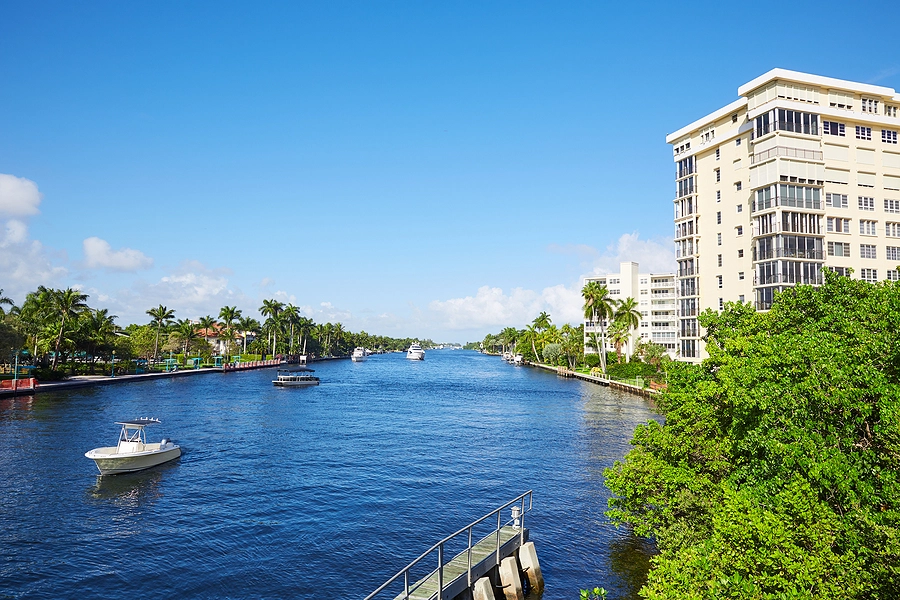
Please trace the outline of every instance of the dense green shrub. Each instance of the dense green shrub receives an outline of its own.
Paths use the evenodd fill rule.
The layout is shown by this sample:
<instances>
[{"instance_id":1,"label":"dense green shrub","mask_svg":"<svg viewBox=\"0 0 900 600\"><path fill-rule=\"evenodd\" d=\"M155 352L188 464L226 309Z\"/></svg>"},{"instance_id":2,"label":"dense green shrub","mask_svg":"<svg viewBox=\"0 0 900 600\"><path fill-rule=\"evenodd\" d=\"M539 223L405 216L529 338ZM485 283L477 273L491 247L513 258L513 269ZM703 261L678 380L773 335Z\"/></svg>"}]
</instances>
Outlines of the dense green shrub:
<instances>
[{"instance_id":1,"label":"dense green shrub","mask_svg":"<svg viewBox=\"0 0 900 600\"><path fill-rule=\"evenodd\" d=\"M756 313L749 305L728 303L721 314L706 310L700 321L706 329L709 358L700 365L672 364L668 371L668 391L657 402L666 423L651 422L636 429L631 452L604 475L614 494L608 514L615 522L631 524L637 534L656 538L660 550L641 596L649 600L667 598L708 599L867 599L900 598L900 284L887 281L871 284L828 273L823 287L798 286L781 293L769 313Z\"/></svg>"},{"instance_id":2,"label":"dense green shrub","mask_svg":"<svg viewBox=\"0 0 900 600\"><path fill-rule=\"evenodd\" d=\"M60 381L66 378L66 373L60 370L55 370L48 368L37 368L32 371L32 376L38 379L39 382L44 381Z\"/></svg>"},{"instance_id":3,"label":"dense green shrub","mask_svg":"<svg viewBox=\"0 0 900 600\"><path fill-rule=\"evenodd\" d=\"M591 368L599 366L600 362L600 356L597 354L584 354L584 362L585 366Z\"/></svg>"},{"instance_id":4,"label":"dense green shrub","mask_svg":"<svg viewBox=\"0 0 900 600\"><path fill-rule=\"evenodd\" d=\"M550 365L556 365L559 363L559 359L562 353L562 348L560 344L556 343L550 343L545 346L542 351L542 354L546 363Z\"/></svg>"},{"instance_id":5,"label":"dense green shrub","mask_svg":"<svg viewBox=\"0 0 900 600\"><path fill-rule=\"evenodd\" d=\"M631 361L633 362L619 364L613 363L607 365L607 373L611 379L631 379L637 377L644 377L648 378L653 376L657 373L657 369L652 365L638 361Z\"/></svg>"}]
</instances>

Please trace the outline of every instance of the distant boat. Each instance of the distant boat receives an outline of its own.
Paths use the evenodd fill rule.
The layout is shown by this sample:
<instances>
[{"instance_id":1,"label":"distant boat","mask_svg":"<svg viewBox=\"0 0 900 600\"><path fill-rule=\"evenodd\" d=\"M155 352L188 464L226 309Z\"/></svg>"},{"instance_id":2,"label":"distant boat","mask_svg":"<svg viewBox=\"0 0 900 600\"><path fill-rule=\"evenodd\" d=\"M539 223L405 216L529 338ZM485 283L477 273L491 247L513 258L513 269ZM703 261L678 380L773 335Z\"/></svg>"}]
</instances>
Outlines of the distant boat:
<instances>
[{"instance_id":1,"label":"distant boat","mask_svg":"<svg viewBox=\"0 0 900 600\"><path fill-rule=\"evenodd\" d=\"M147 443L144 428L149 425L159 423L158 419L142 418L131 421L119 422L115 423L122 426L117 446L96 448L85 453L86 457L94 460L101 475L109 475L139 471L173 460L181 456L181 447L164 437L159 443Z\"/></svg>"},{"instance_id":2,"label":"distant boat","mask_svg":"<svg viewBox=\"0 0 900 600\"><path fill-rule=\"evenodd\" d=\"M278 369L276 380L271 381L275 387L297 387L314 386L319 385L320 381L318 377L306 374L314 371L312 369L305 368L286 370Z\"/></svg>"},{"instance_id":3,"label":"distant boat","mask_svg":"<svg viewBox=\"0 0 900 600\"><path fill-rule=\"evenodd\" d=\"M423 348L417 343L413 343L409 348L406 355L407 359L414 360L424 360L425 356L425 352Z\"/></svg>"},{"instance_id":4,"label":"distant boat","mask_svg":"<svg viewBox=\"0 0 900 600\"><path fill-rule=\"evenodd\" d=\"M364 362L367 357L367 353L365 349L361 347L356 347L351 355L351 360L354 362Z\"/></svg>"},{"instance_id":5,"label":"distant boat","mask_svg":"<svg viewBox=\"0 0 900 600\"><path fill-rule=\"evenodd\" d=\"M519 354L515 354L513 358L513 362L516 366L520 366L524 364L524 358L523 354L517 353Z\"/></svg>"}]
</instances>

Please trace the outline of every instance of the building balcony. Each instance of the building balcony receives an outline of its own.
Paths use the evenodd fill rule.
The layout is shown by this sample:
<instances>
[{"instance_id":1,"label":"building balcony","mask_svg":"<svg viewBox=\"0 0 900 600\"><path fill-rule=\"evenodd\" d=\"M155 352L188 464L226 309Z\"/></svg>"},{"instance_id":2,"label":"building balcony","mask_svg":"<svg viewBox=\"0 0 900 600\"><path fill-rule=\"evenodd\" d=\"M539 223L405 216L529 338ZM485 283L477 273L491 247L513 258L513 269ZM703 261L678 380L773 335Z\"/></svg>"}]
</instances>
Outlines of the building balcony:
<instances>
[{"instance_id":1,"label":"building balcony","mask_svg":"<svg viewBox=\"0 0 900 600\"><path fill-rule=\"evenodd\" d=\"M824 282L821 274L815 277L798 277L792 274L778 273L764 277L754 276L753 287L784 284L797 285L801 284L808 285L820 285Z\"/></svg>"},{"instance_id":2,"label":"building balcony","mask_svg":"<svg viewBox=\"0 0 900 600\"><path fill-rule=\"evenodd\" d=\"M802 149L779 146L751 155L751 165L753 165L779 157L786 157L819 162L824 162L823 151Z\"/></svg>"},{"instance_id":3,"label":"building balcony","mask_svg":"<svg viewBox=\"0 0 900 600\"><path fill-rule=\"evenodd\" d=\"M755 249L753 251L753 261L757 262L779 258L785 258L822 261L824 260L823 250L802 250L787 248L777 248L775 249L762 252Z\"/></svg>"}]
</instances>

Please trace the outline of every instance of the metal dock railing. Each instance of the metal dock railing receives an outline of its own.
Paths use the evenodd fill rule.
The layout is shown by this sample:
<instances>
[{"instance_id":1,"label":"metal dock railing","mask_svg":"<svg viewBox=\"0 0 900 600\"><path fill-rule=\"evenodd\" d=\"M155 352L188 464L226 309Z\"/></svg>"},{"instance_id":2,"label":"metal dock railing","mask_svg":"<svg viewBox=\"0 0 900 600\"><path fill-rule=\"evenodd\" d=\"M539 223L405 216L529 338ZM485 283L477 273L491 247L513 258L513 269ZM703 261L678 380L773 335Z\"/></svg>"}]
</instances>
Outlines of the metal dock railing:
<instances>
[{"instance_id":1,"label":"metal dock railing","mask_svg":"<svg viewBox=\"0 0 900 600\"><path fill-rule=\"evenodd\" d=\"M366 597L365 600L385 597L384 593L393 588L394 600L450 600L467 588L471 589L474 581L499 564L504 557L509 555L526 542L528 533L524 525L524 515L533 509L533 491L529 490L438 542ZM445 560L445 548L464 536L465 548L448 561ZM475 527L496 520L496 529L477 540L473 534ZM428 559L435 560L436 553L436 568L416 581L411 574L418 567L427 569ZM510 519L503 521L503 512L510 508ZM401 578L403 583L401 593L396 593Z\"/></svg>"}]
</instances>

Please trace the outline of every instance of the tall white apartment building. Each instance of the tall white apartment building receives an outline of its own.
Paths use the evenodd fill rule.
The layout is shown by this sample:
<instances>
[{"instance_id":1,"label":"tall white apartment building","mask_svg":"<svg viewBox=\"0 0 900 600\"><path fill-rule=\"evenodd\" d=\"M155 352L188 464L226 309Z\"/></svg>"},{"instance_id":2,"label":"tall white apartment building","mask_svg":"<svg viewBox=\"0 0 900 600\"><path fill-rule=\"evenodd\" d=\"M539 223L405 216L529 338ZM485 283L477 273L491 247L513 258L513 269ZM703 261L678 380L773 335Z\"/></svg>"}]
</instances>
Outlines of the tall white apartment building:
<instances>
[{"instance_id":1,"label":"tall white apartment building","mask_svg":"<svg viewBox=\"0 0 900 600\"><path fill-rule=\"evenodd\" d=\"M674 152L676 187L674 204L679 348L680 358L697 362L706 356L697 317L705 308L721 309L725 301L752 301L759 310L770 309L775 293L795 284L820 284L823 266L869 281L897 280L900 249L900 97L894 89L779 69L775 69L738 88L739 99L667 136Z\"/></svg>"},{"instance_id":2,"label":"tall white apartment building","mask_svg":"<svg viewBox=\"0 0 900 600\"><path fill-rule=\"evenodd\" d=\"M634 350L634 343L637 335L644 341L656 343L664 347L672 358L675 358L677 347L676 282L674 273L654 274L640 274L638 262L621 262L619 273L586 278L583 282L596 281L606 286L612 299L620 301L630 297L636 299L641 318L638 328L633 333L627 349L629 356ZM585 352L596 354L596 347L590 337L592 333L600 333L600 324L585 319ZM607 340L607 351L615 352L615 346ZM604 326L608 329L608 323L604 321Z\"/></svg>"}]
</instances>

